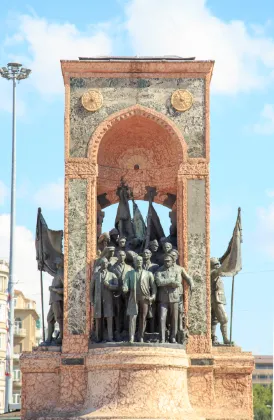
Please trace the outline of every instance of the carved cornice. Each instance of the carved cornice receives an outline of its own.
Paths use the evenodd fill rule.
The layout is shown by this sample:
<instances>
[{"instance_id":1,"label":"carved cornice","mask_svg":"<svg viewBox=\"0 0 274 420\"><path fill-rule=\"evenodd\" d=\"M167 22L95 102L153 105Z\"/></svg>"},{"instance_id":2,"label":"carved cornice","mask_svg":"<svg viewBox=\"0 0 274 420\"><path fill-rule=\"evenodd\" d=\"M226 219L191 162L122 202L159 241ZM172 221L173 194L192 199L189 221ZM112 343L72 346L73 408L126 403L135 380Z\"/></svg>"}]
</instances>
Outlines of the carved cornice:
<instances>
[{"instance_id":1,"label":"carved cornice","mask_svg":"<svg viewBox=\"0 0 274 420\"><path fill-rule=\"evenodd\" d=\"M71 77L129 77L129 75L136 77L163 77L172 77L171 75L176 74L180 77L204 77L208 75L211 77L214 64L214 61L183 61L179 62L165 61L152 61L130 60L130 58L125 61L97 61L61 60L61 65L63 77L66 83L70 76Z\"/></svg>"},{"instance_id":2,"label":"carved cornice","mask_svg":"<svg viewBox=\"0 0 274 420\"><path fill-rule=\"evenodd\" d=\"M65 173L66 177L73 178L85 177L92 176L97 177L98 173L97 165L92 164L87 158L83 158L75 159L77 158L73 159L69 159L65 164Z\"/></svg>"}]
</instances>

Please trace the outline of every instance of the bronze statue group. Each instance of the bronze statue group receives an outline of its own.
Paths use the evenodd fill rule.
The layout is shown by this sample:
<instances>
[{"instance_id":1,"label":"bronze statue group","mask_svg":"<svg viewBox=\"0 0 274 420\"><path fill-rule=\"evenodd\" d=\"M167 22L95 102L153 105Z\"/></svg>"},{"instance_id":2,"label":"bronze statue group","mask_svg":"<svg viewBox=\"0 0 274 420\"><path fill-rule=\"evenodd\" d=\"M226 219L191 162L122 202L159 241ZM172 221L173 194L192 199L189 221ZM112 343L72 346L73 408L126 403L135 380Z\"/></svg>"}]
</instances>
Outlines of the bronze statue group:
<instances>
[{"instance_id":1,"label":"bronze statue group","mask_svg":"<svg viewBox=\"0 0 274 420\"><path fill-rule=\"evenodd\" d=\"M148 216L146 225L128 186L122 179L117 191L119 202L115 223L115 228L108 232L97 235L98 254L93 266L90 282L90 289L92 340L97 342L106 341L127 341L131 342L156 341L184 344L188 336L188 331L184 307L184 285L188 285L189 291L188 295L190 299L194 285L193 280L183 267L178 264L176 211L170 212L171 223L169 236L165 237L160 220L152 204L153 197L157 194L155 188L147 187L147 198L149 202ZM211 334L213 344L219 344L216 335L216 325L220 323L224 344L230 344L227 335L227 327L228 319L225 309L226 302L223 282L221 276L225 274L218 258L211 258ZM59 323L60 332L57 343L62 343L63 331L63 258L55 263L56 267L52 285L50 289L50 310L48 314L48 337L45 344L52 343L55 322ZM104 215L103 211L98 211L99 217L97 222L101 230ZM133 219L130 214L129 200L133 201ZM231 243L223 258L230 252Z\"/></svg>"},{"instance_id":2,"label":"bronze statue group","mask_svg":"<svg viewBox=\"0 0 274 420\"><path fill-rule=\"evenodd\" d=\"M184 314L183 303L183 278L187 283L191 291L193 284L192 278L186 273L185 269L177 264L179 253L163 237L161 250L157 240L149 241L149 247L138 254L136 250L137 240L134 246L134 252L125 237L119 237L119 231L114 228L111 232L102 234L98 241L100 254L94 265L90 286L90 300L93 308L92 316L95 321L95 341L120 341L128 340L129 342L149 340L158 336L161 343L165 343L167 339L172 343L181 342L186 335L183 319ZM104 340L104 333L105 323L107 327L106 340ZM138 333L136 338L136 326L138 326Z\"/></svg>"}]
</instances>

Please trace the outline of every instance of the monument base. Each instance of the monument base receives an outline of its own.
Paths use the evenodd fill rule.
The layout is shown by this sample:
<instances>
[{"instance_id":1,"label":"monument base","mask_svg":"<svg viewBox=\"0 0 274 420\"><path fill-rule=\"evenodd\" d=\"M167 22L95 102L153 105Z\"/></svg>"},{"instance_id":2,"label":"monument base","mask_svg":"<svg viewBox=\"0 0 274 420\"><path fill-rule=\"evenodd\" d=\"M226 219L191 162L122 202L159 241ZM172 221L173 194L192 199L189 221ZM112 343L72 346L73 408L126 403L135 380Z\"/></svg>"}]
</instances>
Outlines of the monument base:
<instances>
[{"instance_id":1,"label":"monument base","mask_svg":"<svg viewBox=\"0 0 274 420\"><path fill-rule=\"evenodd\" d=\"M23 375L22 392L22 419L103 419L190 419L252 419L252 393L251 374L253 367L253 358L251 353L242 353L239 348L213 349L212 354L202 355L187 355L183 349L164 346L147 346L145 345L115 346L91 348L87 354L65 354L60 352L36 350L30 353L23 353L20 360Z\"/></svg>"}]
</instances>

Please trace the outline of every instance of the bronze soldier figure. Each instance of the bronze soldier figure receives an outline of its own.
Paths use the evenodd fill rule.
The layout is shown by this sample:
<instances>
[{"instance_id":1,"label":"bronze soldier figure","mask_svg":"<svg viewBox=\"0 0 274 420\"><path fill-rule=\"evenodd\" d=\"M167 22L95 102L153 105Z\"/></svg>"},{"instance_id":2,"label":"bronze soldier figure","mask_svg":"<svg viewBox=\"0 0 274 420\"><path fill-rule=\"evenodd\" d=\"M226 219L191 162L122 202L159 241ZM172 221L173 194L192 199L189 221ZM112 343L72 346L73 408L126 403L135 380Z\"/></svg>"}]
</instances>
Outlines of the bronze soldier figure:
<instances>
[{"instance_id":1,"label":"bronze soldier figure","mask_svg":"<svg viewBox=\"0 0 274 420\"><path fill-rule=\"evenodd\" d=\"M125 281L125 277L127 273L133 269L131 266L125 263L126 255L124 251L120 250L118 253L118 261L111 267L111 271L117 276L119 286L118 291L114 293L114 302L115 324L115 335L117 340L121 339L120 338L120 333L127 328L126 323L126 317L127 301L126 296L122 293L123 285Z\"/></svg>"},{"instance_id":2,"label":"bronze soldier figure","mask_svg":"<svg viewBox=\"0 0 274 420\"><path fill-rule=\"evenodd\" d=\"M149 310L148 329L149 332L152 333L156 331L156 325L158 325L158 305L156 301L156 299L154 302L150 304ZM159 265L151 262L152 253L149 249L145 249L143 252L143 269L149 271L154 275L159 268Z\"/></svg>"},{"instance_id":3,"label":"bronze soldier figure","mask_svg":"<svg viewBox=\"0 0 274 420\"><path fill-rule=\"evenodd\" d=\"M160 262L160 264L158 265L163 266L164 264L165 255L166 257L172 250L172 244L168 242L166 238L161 238L160 243L161 241L161 247L163 251L162 253L161 250L158 257Z\"/></svg>"},{"instance_id":4,"label":"bronze soldier figure","mask_svg":"<svg viewBox=\"0 0 274 420\"><path fill-rule=\"evenodd\" d=\"M129 293L128 305L127 310L127 315L129 315L129 341L133 343L136 329L136 323L137 315L139 315L138 319L139 325L138 337L140 342L143 342L146 325L146 320L150 304L155 300L157 289L154 281L154 277L152 273L143 269L142 267L143 263L143 258L139 255L135 261L136 266L135 270L130 271L126 274L125 281L123 288L124 293Z\"/></svg>"},{"instance_id":5,"label":"bronze soldier figure","mask_svg":"<svg viewBox=\"0 0 274 420\"><path fill-rule=\"evenodd\" d=\"M110 237L108 232L103 232L98 239L98 248L101 252L108 246L110 241Z\"/></svg>"},{"instance_id":6,"label":"bronze soldier figure","mask_svg":"<svg viewBox=\"0 0 274 420\"><path fill-rule=\"evenodd\" d=\"M220 324L220 328L222 333L223 339L224 344L231 344L227 336L227 329L228 317L225 310L226 301L223 282L221 278L221 266L218 258L211 258L210 262L211 266L211 335L213 344L218 344L216 333L216 327L219 322Z\"/></svg>"},{"instance_id":7,"label":"bronze soldier figure","mask_svg":"<svg viewBox=\"0 0 274 420\"><path fill-rule=\"evenodd\" d=\"M106 259L107 258L109 263L108 266L109 271L113 266L118 260L119 259L115 256L114 255L115 251L115 247L113 246L109 246L105 249L107 249Z\"/></svg>"},{"instance_id":8,"label":"bronze soldier figure","mask_svg":"<svg viewBox=\"0 0 274 420\"><path fill-rule=\"evenodd\" d=\"M180 298L181 277L178 270L173 267L173 260L171 255L166 255L164 259L164 266L162 267L156 272L155 277L156 284L158 288L158 298L160 305L160 330L161 342L164 343L165 341L166 322L168 311L170 314L170 343L176 343L176 337L178 329L178 309Z\"/></svg>"},{"instance_id":9,"label":"bronze soldier figure","mask_svg":"<svg viewBox=\"0 0 274 420\"><path fill-rule=\"evenodd\" d=\"M94 308L94 316L96 324L96 337L97 341L102 341L103 335L104 320L106 317L107 323L108 341L113 341L113 318L114 314L113 301L113 292L118 290L118 280L115 274L108 270L109 261L105 257L101 259L101 266L99 271L94 273L91 280L90 291L90 298L91 304Z\"/></svg>"},{"instance_id":10,"label":"bronze soldier figure","mask_svg":"<svg viewBox=\"0 0 274 420\"><path fill-rule=\"evenodd\" d=\"M47 318L48 326L48 336L46 342L51 344L52 340L52 337L54 330L55 323L58 322L60 332L59 336L57 340L57 344L61 344L63 336L63 275L63 260L57 256L56 261L57 272L53 278L52 284L49 288L50 292L50 299L49 303L50 307Z\"/></svg>"},{"instance_id":11,"label":"bronze soldier figure","mask_svg":"<svg viewBox=\"0 0 274 420\"><path fill-rule=\"evenodd\" d=\"M118 256L118 252L121 250L126 252L127 248L127 241L126 237L123 236L119 238L118 243L118 247L117 247L115 252L115 256Z\"/></svg>"},{"instance_id":12,"label":"bronze soldier figure","mask_svg":"<svg viewBox=\"0 0 274 420\"><path fill-rule=\"evenodd\" d=\"M152 272L152 274L156 274L154 273L159 269L159 265L151 262L151 259L152 253L149 249L145 249L143 252L143 269L147 270L148 271Z\"/></svg>"},{"instance_id":13,"label":"bronze soldier figure","mask_svg":"<svg viewBox=\"0 0 274 420\"><path fill-rule=\"evenodd\" d=\"M110 242L109 244L110 246L114 246L116 250L117 246L118 247L119 231L115 228L113 228L109 233L110 238Z\"/></svg>"},{"instance_id":14,"label":"bronze soldier figure","mask_svg":"<svg viewBox=\"0 0 274 420\"><path fill-rule=\"evenodd\" d=\"M190 293L190 297L194 286L194 284L191 276L189 276L185 269L181 266L177 264L178 258L179 258L179 254L177 250L173 249L170 253L170 254L173 259L173 265L175 269L177 269L181 277L180 294L179 306L178 323L178 329L180 333L184 332L184 323L185 317L183 299L183 295L184 291L183 286L183 280L185 280L189 287ZM184 340L184 338L181 339Z\"/></svg>"}]
</instances>

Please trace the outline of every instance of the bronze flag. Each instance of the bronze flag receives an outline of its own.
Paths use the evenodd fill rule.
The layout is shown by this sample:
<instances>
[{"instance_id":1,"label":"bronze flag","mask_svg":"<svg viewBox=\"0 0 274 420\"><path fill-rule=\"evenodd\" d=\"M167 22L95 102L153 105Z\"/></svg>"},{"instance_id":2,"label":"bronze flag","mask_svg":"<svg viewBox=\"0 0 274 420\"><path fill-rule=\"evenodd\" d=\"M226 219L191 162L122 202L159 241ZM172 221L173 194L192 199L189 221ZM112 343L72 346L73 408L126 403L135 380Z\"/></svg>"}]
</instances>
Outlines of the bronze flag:
<instances>
[{"instance_id":1,"label":"bronze flag","mask_svg":"<svg viewBox=\"0 0 274 420\"><path fill-rule=\"evenodd\" d=\"M150 237L150 241L155 240L155 238L158 242L161 238L165 237L165 234L163 228L161 224L160 219L155 209L154 208L152 202L151 204L151 224Z\"/></svg>"},{"instance_id":2,"label":"bronze flag","mask_svg":"<svg viewBox=\"0 0 274 420\"><path fill-rule=\"evenodd\" d=\"M237 218L232 237L229 244L227 249L224 255L219 259L221 264L222 274L220 275L227 277L232 277L236 275L242 268L241 246L242 240L242 236L241 213L241 208L238 209L238 214Z\"/></svg>"},{"instance_id":3,"label":"bronze flag","mask_svg":"<svg viewBox=\"0 0 274 420\"><path fill-rule=\"evenodd\" d=\"M57 272L56 263L58 258L63 260L62 245L63 231L61 230L56 231L49 229L40 209L42 208L38 208L35 245L36 247L36 259L38 263L38 270L46 272L53 276Z\"/></svg>"},{"instance_id":4,"label":"bronze flag","mask_svg":"<svg viewBox=\"0 0 274 420\"><path fill-rule=\"evenodd\" d=\"M142 215L140 211L138 206L134 200L132 200L133 204L133 224L134 234L136 238L140 238L143 242L144 241L146 237L146 233L147 229Z\"/></svg>"}]
</instances>

